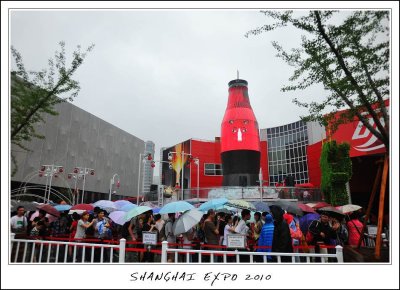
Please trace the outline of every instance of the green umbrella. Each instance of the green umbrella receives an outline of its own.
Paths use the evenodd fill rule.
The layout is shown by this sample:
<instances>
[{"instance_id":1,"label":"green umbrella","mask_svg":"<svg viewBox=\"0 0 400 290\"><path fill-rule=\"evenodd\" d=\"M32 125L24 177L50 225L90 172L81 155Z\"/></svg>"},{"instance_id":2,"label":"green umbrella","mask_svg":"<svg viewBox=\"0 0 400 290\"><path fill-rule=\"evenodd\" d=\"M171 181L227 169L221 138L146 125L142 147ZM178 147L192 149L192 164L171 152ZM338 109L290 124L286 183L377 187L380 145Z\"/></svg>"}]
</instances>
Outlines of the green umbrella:
<instances>
[{"instance_id":1,"label":"green umbrella","mask_svg":"<svg viewBox=\"0 0 400 290\"><path fill-rule=\"evenodd\" d=\"M127 221L128 221L134 217L138 216L139 215L144 213L145 212L150 211L153 209L147 206L139 206L130 210L130 211L126 213L124 218L126 222Z\"/></svg>"}]
</instances>

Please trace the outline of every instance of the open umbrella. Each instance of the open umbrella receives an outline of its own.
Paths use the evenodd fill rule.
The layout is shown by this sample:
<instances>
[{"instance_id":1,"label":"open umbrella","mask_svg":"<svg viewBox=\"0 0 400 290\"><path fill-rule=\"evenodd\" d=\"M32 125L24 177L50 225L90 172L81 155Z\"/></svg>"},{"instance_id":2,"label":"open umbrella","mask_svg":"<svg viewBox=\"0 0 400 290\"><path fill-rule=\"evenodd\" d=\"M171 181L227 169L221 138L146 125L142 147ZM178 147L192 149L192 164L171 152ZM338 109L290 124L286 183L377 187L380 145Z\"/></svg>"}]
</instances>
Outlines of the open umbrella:
<instances>
[{"instance_id":1,"label":"open umbrella","mask_svg":"<svg viewBox=\"0 0 400 290\"><path fill-rule=\"evenodd\" d=\"M114 211L109 214L109 218L115 223L120 225L124 225L124 224L127 220L125 218L126 212L122 211Z\"/></svg>"},{"instance_id":2,"label":"open umbrella","mask_svg":"<svg viewBox=\"0 0 400 290\"><path fill-rule=\"evenodd\" d=\"M51 223L57 220L57 217L56 217L52 215L47 213L45 216L48 218L49 223ZM39 216L39 210L36 211L31 215L30 220L31 221L35 220L33 219Z\"/></svg>"},{"instance_id":3,"label":"open umbrella","mask_svg":"<svg viewBox=\"0 0 400 290\"><path fill-rule=\"evenodd\" d=\"M209 200L201 205L200 206L198 209L201 211L207 211L210 209L216 209L222 206L228 202L228 199L224 198L217 198Z\"/></svg>"},{"instance_id":4,"label":"open umbrella","mask_svg":"<svg viewBox=\"0 0 400 290\"><path fill-rule=\"evenodd\" d=\"M143 206L147 206L153 208L157 206L153 203L149 201L145 201L147 202L143 202L138 205Z\"/></svg>"},{"instance_id":5,"label":"open umbrella","mask_svg":"<svg viewBox=\"0 0 400 290\"><path fill-rule=\"evenodd\" d=\"M315 210L311 207L306 204L300 203L298 203L298 207L304 212L313 213L315 213Z\"/></svg>"},{"instance_id":6,"label":"open umbrella","mask_svg":"<svg viewBox=\"0 0 400 290\"><path fill-rule=\"evenodd\" d=\"M187 211L178 218L174 223L172 228L174 235L179 235L179 234L187 232L189 230L200 221L203 215L203 213L197 209L195 208L188 211Z\"/></svg>"},{"instance_id":7,"label":"open umbrella","mask_svg":"<svg viewBox=\"0 0 400 290\"><path fill-rule=\"evenodd\" d=\"M337 214L342 216L346 215L344 213L332 206L327 206L325 207L324 207L317 209L317 212L329 212L335 214Z\"/></svg>"},{"instance_id":8,"label":"open umbrella","mask_svg":"<svg viewBox=\"0 0 400 290\"><path fill-rule=\"evenodd\" d=\"M152 208L153 214L158 214L161 209L162 208L156 207L154 208Z\"/></svg>"},{"instance_id":9,"label":"open umbrella","mask_svg":"<svg viewBox=\"0 0 400 290\"><path fill-rule=\"evenodd\" d=\"M314 208L317 203L306 203L305 205L310 206L308 207Z\"/></svg>"},{"instance_id":10,"label":"open umbrella","mask_svg":"<svg viewBox=\"0 0 400 290\"><path fill-rule=\"evenodd\" d=\"M255 207L257 211L262 212L270 212L270 209L267 203L265 202L259 201L255 201L257 202L253 202L253 204Z\"/></svg>"},{"instance_id":11,"label":"open umbrella","mask_svg":"<svg viewBox=\"0 0 400 290\"><path fill-rule=\"evenodd\" d=\"M134 217L138 216L139 215L144 213L145 212L150 211L153 209L147 206L139 206L134 208L133 209L126 213L124 217L126 221L128 221Z\"/></svg>"},{"instance_id":12,"label":"open umbrella","mask_svg":"<svg viewBox=\"0 0 400 290\"><path fill-rule=\"evenodd\" d=\"M111 212L117 209L115 203L109 200L100 200L94 203L93 204L94 207L98 207L102 209L108 211L106 212Z\"/></svg>"},{"instance_id":13,"label":"open umbrella","mask_svg":"<svg viewBox=\"0 0 400 290\"><path fill-rule=\"evenodd\" d=\"M289 201L285 200L276 200L278 201L269 202L269 204L274 205L276 205L288 212L296 215L301 216L303 215L303 211L300 208L296 202Z\"/></svg>"},{"instance_id":14,"label":"open umbrella","mask_svg":"<svg viewBox=\"0 0 400 290\"><path fill-rule=\"evenodd\" d=\"M60 212L52 206L48 204L41 204L43 205L39 205L38 204L37 209L42 210L54 216L58 217L60 216Z\"/></svg>"},{"instance_id":15,"label":"open umbrella","mask_svg":"<svg viewBox=\"0 0 400 290\"><path fill-rule=\"evenodd\" d=\"M89 204L78 204L73 206L70 208L70 212L72 210L78 210L89 211L93 211L94 207L93 205Z\"/></svg>"},{"instance_id":16,"label":"open umbrella","mask_svg":"<svg viewBox=\"0 0 400 290\"><path fill-rule=\"evenodd\" d=\"M347 205L340 206L338 209L343 213L348 213L356 211L362 208L361 206L352 204L345 204Z\"/></svg>"},{"instance_id":17,"label":"open umbrella","mask_svg":"<svg viewBox=\"0 0 400 290\"><path fill-rule=\"evenodd\" d=\"M55 209L60 212L63 211L71 210L69 209L73 206L66 204L61 204L54 206Z\"/></svg>"},{"instance_id":18,"label":"open umbrella","mask_svg":"<svg viewBox=\"0 0 400 290\"><path fill-rule=\"evenodd\" d=\"M135 204L131 203L130 204L126 204L119 209L122 211L127 212L133 209L134 208L139 207Z\"/></svg>"},{"instance_id":19,"label":"open umbrella","mask_svg":"<svg viewBox=\"0 0 400 290\"><path fill-rule=\"evenodd\" d=\"M114 203L116 207L117 210L121 210L122 207L127 204L133 204L127 200L117 200L115 201L114 202Z\"/></svg>"},{"instance_id":20,"label":"open umbrella","mask_svg":"<svg viewBox=\"0 0 400 290\"><path fill-rule=\"evenodd\" d=\"M327 203L322 201L323 202L319 202L315 204L313 208L318 209L324 207L326 207L331 206L331 205Z\"/></svg>"},{"instance_id":21,"label":"open umbrella","mask_svg":"<svg viewBox=\"0 0 400 290\"><path fill-rule=\"evenodd\" d=\"M252 204L251 203L244 200L230 200L225 204L228 206L236 208L252 210L256 210L256 207Z\"/></svg>"},{"instance_id":22,"label":"open umbrella","mask_svg":"<svg viewBox=\"0 0 400 290\"><path fill-rule=\"evenodd\" d=\"M221 208L215 210L217 213L222 212L226 214L232 214L232 211L227 208L223 208L225 207Z\"/></svg>"},{"instance_id":23,"label":"open umbrella","mask_svg":"<svg viewBox=\"0 0 400 290\"><path fill-rule=\"evenodd\" d=\"M185 201L174 201L176 202L171 202L163 206L159 212L159 214L175 213L179 212L183 212L194 208L194 206L189 203Z\"/></svg>"},{"instance_id":24,"label":"open umbrella","mask_svg":"<svg viewBox=\"0 0 400 290\"><path fill-rule=\"evenodd\" d=\"M311 183L303 183L301 184L295 184L295 187L300 188L314 188L315 186Z\"/></svg>"}]
</instances>

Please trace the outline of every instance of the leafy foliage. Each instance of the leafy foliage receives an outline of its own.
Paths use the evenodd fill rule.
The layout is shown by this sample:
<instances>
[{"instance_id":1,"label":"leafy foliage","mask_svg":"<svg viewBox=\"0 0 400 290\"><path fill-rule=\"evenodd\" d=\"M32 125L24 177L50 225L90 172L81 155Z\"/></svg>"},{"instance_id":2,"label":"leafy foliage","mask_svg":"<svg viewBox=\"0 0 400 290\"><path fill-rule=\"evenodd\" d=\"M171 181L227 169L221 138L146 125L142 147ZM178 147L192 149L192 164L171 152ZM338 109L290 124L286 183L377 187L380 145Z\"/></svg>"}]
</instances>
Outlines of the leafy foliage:
<instances>
[{"instance_id":1,"label":"leafy foliage","mask_svg":"<svg viewBox=\"0 0 400 290\"><path fill-rule=\"evenodd\" d=\"M78 94L80 89L79 82L71 78L74 73L83 62L87 53L93 49L94 45L89 46L83 53L79 45L73 53L72 61L69 67L66 66L65 46L65 42L60 42L60 51L56 51L54 58L50 58L48 62L48 70L44 69L40 71L31 71L27 72L24 66L21 54L13 47L11 47L11 52L16 64L16 70L11 70L11 143L16 145L24 150L30 151L25 145L34 138L39 138L43 139L45 137L35 132L35 125L40 122L44 122L44 114L58 115L53 106L67 100L72 101ZM18 168L14 155L12 153L12 159L14 166L12 176L17 172ZM59 97L66 93L68 97Z\"/></svg>"},{"instance_id":2,"label":"leafy foliage","mask_svg":"<svg viewBox=\"0 0 400 290\"><path fill-rule=\"evenodd\" d=\"M301 47L286 52L281 45L274 41L273 46L278 52L277 56L294 68L294 74L288 79L291 83L282 88L283 92L289 91L304 90L317 83L321 83L329 93L322 102L305 103L296 98L292 101L297 105L309 109L309 116L302 116L303 121L318 121L321 125L328 126L333 133L341 123L353 122L355 117L362 122L371 132L389 148L389 118L384 101L390 94L389 64L390 57L389 26L389 11L365 11L353 11L339 24L337 18L343 15L338 11L309 11L306 15L295 17L293 11L278 12L274 11L260 11L275 22L247 32L245 36L256 35L290 25L301 30L306 34L301 36ZM342 111L340 118L334 118L335 113L344 109L349 109L344 114ZM373 119L373 124L369 124L368 115ZM381 125L381 118L385 121ZM379 109L375 111L376 104Z\"/></svg>"},{"instance_id":3,"label":"leafy foliage","mask_svg":"<svg viewBox=\"0 0 400 290\"><path fill-rule=\"evenodd\" d=\"M346 184L350 179L352 175L352 163L349 155L350 147L349 143L343 143L339 145L334 140L323 144L320 160L320 164L322 176L321 183L321 189L324 194L326 201L335 206L347 204L348 202L348 194L346 188Z\"/></svg>"}]
</instances>

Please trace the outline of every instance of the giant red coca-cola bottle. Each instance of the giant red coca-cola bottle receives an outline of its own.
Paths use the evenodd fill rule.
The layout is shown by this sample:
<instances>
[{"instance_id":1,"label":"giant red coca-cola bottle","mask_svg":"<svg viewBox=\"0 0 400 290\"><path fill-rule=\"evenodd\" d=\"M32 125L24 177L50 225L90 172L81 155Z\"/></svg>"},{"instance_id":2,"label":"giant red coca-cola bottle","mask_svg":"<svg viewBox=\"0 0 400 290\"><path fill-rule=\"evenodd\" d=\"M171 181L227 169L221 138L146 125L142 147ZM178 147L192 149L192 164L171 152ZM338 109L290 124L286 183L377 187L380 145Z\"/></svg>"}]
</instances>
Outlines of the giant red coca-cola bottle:
<instances>
[{"instance_id":1,"label":"giant red coca-cola bottle","mask_svg":"<svg viewBox=\"0 0 400 290\"><path fill-rule=\"evenodd\" d=\"M224 117L221 126L221 156L223 172L223 186L252 186L257 185L260 163L260 144L258 124L249 101L247 81L240 79L236 79L229 82L229 93L228 102Z\"/></svg>"}]
</instances>

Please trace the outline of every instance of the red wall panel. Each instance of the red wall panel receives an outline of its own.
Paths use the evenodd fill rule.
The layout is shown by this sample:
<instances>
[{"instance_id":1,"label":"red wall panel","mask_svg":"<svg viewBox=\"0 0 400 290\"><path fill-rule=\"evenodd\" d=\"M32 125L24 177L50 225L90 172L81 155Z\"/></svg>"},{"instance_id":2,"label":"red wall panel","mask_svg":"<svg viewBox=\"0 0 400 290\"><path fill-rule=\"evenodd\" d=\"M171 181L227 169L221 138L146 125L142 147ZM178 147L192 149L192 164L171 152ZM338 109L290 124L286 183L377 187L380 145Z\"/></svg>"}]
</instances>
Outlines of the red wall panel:
<instances>
[{"instance_id":1,"label":"red wall panel","mask_svg":"<svg viewBox=\"0 0 400 290\"><path fill-rule=\"evenodd\" d=\"M321 182L320 158L322 150L322 142L319 142L314 144L307 146L307 156L309 175L309 180L314 186L319 187Z\"/></svg>"}]
</instances>

